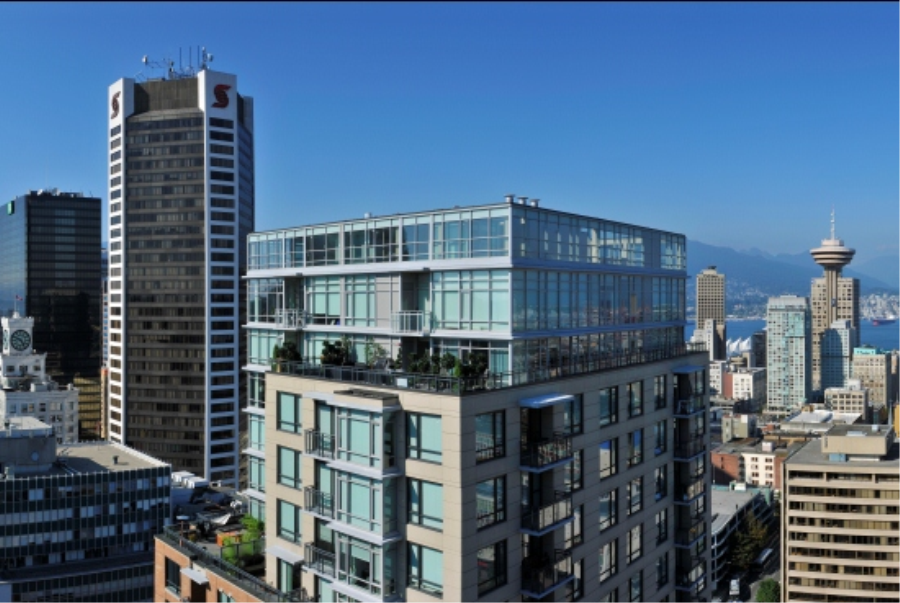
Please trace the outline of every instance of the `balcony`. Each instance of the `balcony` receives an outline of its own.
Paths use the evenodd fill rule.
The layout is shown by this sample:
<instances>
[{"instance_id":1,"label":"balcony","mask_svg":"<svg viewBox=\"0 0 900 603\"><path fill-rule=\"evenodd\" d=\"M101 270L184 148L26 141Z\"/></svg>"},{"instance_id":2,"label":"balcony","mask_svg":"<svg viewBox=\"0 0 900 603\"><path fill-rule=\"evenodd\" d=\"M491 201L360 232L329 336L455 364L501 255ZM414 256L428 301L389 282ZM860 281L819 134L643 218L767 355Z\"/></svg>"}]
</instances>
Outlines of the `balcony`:
<instances>
[{"instance_id":1,"label":"balcony","mask_svg":"<svg viewBox=\"0 0 900 603\"><path fill-rule=\"evenodd\" d=\"M275 326L279 328L288 329L301 329L306 327L309 323L309 315L306 311L298 309L279 309L275 311Z\"/></svg>"},{"instance_id":2,"label":"balcony","mask_svg":"<svg viewBox=\"0 0 900 603\"><path fill-rule=\"evenodd\" d=\"M334 503L333 496L310 486L304 487L304 506L305 510L313 514L330 520L334 518Z\"/></svg>"},{"instance_id":3,"label":"balcony","mask_svg":"<svg viewBox=\"0 0 900 603\"><path fill-rule=\"evenodd\" d=\"M554 491L554 502L535 509L522 508L521 527L523 531L533 536L540 536L560 526L568 520L574 517L573 512L571 493L563 491Z\"/></svg>"},{"instance_id":4,"label":"balcony","mask_svg":"<svg viewBox=\"0 0 900 603\"><path fill-rule=\"evenodd\" d=\"M706 529L705 522L701 519L693 523L693 525L689 528L684 528L676 530L675 537L675 544L679 547L689 547L695 544L699 539L704 537L706 533Z\"/></svg>"},{"instance_id":5,"label":"balcony","mask_svg":"<svg viewBox=\"0 0 900 603\"><path fill-rule=\"evenodd\" d=\"M688 600L699 600L701 593L706 589L706 575L705 571L697 578L692 580L688 575L682 575L679 571L678 575L680 576L676 581L676 589L682 591L686 591Z\"/></svg>"},{"instance_id":6,"label":"balcony","mask_svg":"<svg viewBox=\"0 0 900 603\"><path fill-rule=\"evenodd\" d=\"M558 432L553 437L536 442L522 442L520 457L520 464L523 469L530 472L541 472L568 461L573 457L572 442L571 436L566 433Z\"/></svg>"},{"instance_id":7,"label":"balcony","mask_svg":"<svg viewBox=\"0 0 900 603\"><path fill-rule=\"evenodd\" d=\"M336 558L334 553L317 547L310 543L305 543L304 552L305 567L310 570L324 577L334 579L336 574Z\"/></svg>"},{"instance_id":8,"label":"balcony","mask_svg":"<svg viewBox=\"0 0 900 603\"><path fill-rule=\"evenodd\" d=\"M195 568L199 567L220 577L262 601L269 602L296 602L308 600L300 590L285 592L279 590L268 584L262 579L251 574L223 558L220 552L199 542L194 542L188 537L180 533L179 528L174 526L164 527L164 531L156 536L160 541L189 558Z\"/></svg>"},{"instance_id":9,"label":"balcony","mask_svg":"<svg viewBox=\"0 0 900 603\"><path fill-rule=\"evenodd\" d=\"M686 399L681 399L676 402L674 415L677 417L690 417L706 410L707 406L703 394L695 394Z\"/></svg>"},{"instance_id":10,"label":"balcony","mask_svg":"<svg viewBox=\"0 0 900 603\"><path fill-rule=\"evenodd\" d=\"M541 599L561 587L574 580L571 555L569 551L555 550L554 560L542 560L534 563L527 559L522 563L522 594L534 599Z\"/></svg>"},{"instance_id":11,"label":"balcony","mask_svg":"<svg viewBox=\"0 0 900 603\"><path fill-rule=\"evenodd\" d=\"M682 504L689 503L695 499L698 496L705 493L705 479L699 479L697 480L692 480L689 485L677 484L675 488L675 502Z\"/></svg>"},{"instance_id":12,"label":"balcony","mask_svg":"<svg viewBox=\"0 0 900 603\"><path fill-rule=\"evenodd\" d=\"M335 446L334 435L321 432L317 430L305 430L305 453L327 460L334 460L334 450Z\"/></svg>"},{"instance_id":13,"label":"balcony","mask_svg":"<svg viewBox=\"0 0 900 603\"><path fill-rule=\"evenodd\" d=\"M702 441L689 441L682 443L676 443L674 447L673 456L674 460L679 461L688 461L701 454L706 451L706 444Z\"/></svg>"},{"instance_id":14,"label":"balcony","mask_svg":"<svg viewBox=\"0 0 900 603\"><path fill-rule=\"evenodd\" d=\"M391 329L392 333L399 334L428 335L431 330L431 317L422 311L414 311L399 311L391 313Z\"/></svg>"}]
</instances>

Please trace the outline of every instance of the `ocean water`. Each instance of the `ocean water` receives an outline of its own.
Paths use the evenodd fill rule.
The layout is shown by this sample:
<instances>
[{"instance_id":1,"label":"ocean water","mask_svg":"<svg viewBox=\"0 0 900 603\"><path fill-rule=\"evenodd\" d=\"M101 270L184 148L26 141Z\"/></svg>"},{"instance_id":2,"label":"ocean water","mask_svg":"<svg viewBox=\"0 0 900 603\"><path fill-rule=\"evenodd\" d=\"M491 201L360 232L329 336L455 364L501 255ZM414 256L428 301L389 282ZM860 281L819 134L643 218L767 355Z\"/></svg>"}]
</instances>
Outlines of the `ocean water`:
<instances>
[{"instance_id":1,"label":"ocean water","mask_svg":"<svg viewBox=\"0 0 900 603\"><path fill-rule=\"evenodd\" d=\"M900 321L892 325L878 326L872 326L870 321L863 319L861 323L860 343L865 344L888 350L900 349ZM766 324L766 320L727 320L726 325L726 332L728 339L733 340L746 338L756 331L763 330ZM692 331L691 326L686 331Z\"/></svg>"}]
</instances>

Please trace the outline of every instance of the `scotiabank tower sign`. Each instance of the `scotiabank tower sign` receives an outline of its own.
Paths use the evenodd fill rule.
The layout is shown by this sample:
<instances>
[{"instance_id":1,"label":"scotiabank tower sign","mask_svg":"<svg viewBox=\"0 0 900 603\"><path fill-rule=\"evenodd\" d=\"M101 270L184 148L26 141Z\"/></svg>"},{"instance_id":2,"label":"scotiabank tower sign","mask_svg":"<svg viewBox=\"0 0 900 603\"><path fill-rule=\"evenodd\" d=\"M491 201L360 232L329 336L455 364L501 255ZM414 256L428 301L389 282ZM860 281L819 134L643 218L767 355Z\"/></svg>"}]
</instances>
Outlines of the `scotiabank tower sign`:
<instances>
[{"instance_id":1,"label":"scotiabank tower sign","mask_svg":"<svg viewBox=\"0 0 900 603\"><path fill-rule=\"evenodd\" d=\"M211 106L214 108L228 108L230 100L228 92L231 88L231 86L226 84L217 84L214 88L213 93L215 101Z\"/></svg>"}]
</instances>

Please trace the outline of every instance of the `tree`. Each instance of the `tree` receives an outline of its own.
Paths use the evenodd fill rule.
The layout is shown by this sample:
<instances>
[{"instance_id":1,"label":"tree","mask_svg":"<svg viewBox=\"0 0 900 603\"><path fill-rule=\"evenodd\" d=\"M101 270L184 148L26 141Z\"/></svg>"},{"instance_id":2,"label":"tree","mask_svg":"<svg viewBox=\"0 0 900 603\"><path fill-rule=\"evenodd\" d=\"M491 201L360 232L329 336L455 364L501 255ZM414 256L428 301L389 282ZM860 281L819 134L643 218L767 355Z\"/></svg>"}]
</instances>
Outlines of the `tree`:
<instances>
[{"instance_id":1,"label":"tree","mask_svg":"<svg viewBox=\"0 0 900 603\"><path fill-rule=\"evenodd\" d=\"M733 566L742 571L748 570L752 563L768 541L768 529L756 517L751 509L744 518L736 535L731 561Z\"/></svg>"},{"instance_id":2,"label":"tree","mask_svg":"<svg viewBox=\"0 0 900 603\"><path fill-rule=\"evenodd\" d=\"M780 600L780 583L770 577L761 581L756 597L756 601L762 603L778 603Z\"/></svg>"}]
</instances>

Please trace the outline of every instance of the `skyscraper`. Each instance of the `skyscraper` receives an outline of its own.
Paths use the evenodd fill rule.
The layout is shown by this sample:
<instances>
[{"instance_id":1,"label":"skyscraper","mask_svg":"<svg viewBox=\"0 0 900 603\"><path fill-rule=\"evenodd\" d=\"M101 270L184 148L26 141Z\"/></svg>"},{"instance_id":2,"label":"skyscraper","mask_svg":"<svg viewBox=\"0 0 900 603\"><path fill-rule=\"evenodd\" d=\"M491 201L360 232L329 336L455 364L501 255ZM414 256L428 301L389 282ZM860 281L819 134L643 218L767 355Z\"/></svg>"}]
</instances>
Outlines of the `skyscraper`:
<instances>
[{"instance_id":1,"label":"skyscraper","mask_svg":"<svg viewBox=\"0 0 900 603\"><path fill-rule=\"evenodd\" d=\"M726 342L725 275L718 273L715 266L710 266L699 274L696 279L696 329L705 331L705 339L709 346L711 360L721 360L726 358Z\"/></svg>"},{"instance_id":2,"label":"skyscraper","mask_svg":"<svg viewBox=\"0 0 900 603\"><path fill-rule=\"evenodd\" d=\"M820 346L821 354L821 377L821 387L823 391L829 388L841 388L846 386L851 374L852 342L858 340L856 329L850 326L850 320L836 320L831 324L830 328L823 332Z\"/></svg>"},{"instance_id":3,"label":"skyscraper","mask_svg":"<svg viewBox=\"0 0 900 603\"><path fill-rule=\"evenodd\" d=\"M109 422L111 439L163 459L177 468L236 486L238 479L241 346L239 332L246 235L253 229L254 198L253 102L238 92L237 76L208 70L205 57L199 71L170 71L167 79L142 81L123 78L109 87L109 249L110 373Z\"/></svg>"},{"instance_id":4,"label":"skyscraper","mask_svg":"<svg viewBox=\"0 0 900 603\"><path fill-rule=\"evenodd\" d=\"M822 345L826 332L836 320L845 320L850 322L850 327L854 329L850 343L851 349L859 345L859 279L842 277L842 268L850 263L856 251L844 246L844 242L836 237L835 230L834 212L832 212L830 238L822 240L822 246L809 251L816 263L824 267L824 276L813 280L811 292L812 336L812 389L821 392L824 388L822 377Z\"/></svg>"},{"instance_id":5,"label":"skyscraper","mask_svg":"<svg viewBox=\"0 0 900 603\"><path fill-rule=\"evenodd\" d=\"M766 344L767 358L767 413L783 416L797 410L808 401L811 392L810 381L810 314L807 297L783 296L769 299L767 310L767 340Z\"/></svg>"},{"instance_id":6,"label":"skyscraper","mask_svg":"<svg viewBox=\"0 0 900 603\"><path fill-rule=\"evenodd\" d=\"M101 351L101 261L99 253L101 233L101 200L74 192L61 192L57 189L31 191L7 203L4 215L0 216L0 251L4 260L0 263L0 308L4 316L11 316L16 308L22 316L34 317L33 348L38 353L46 353L46 375L64 387L73 382L79 390L79 439L100 438L102 421L100 383Z\"/></svg>"}]
</instances>

